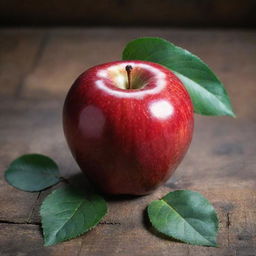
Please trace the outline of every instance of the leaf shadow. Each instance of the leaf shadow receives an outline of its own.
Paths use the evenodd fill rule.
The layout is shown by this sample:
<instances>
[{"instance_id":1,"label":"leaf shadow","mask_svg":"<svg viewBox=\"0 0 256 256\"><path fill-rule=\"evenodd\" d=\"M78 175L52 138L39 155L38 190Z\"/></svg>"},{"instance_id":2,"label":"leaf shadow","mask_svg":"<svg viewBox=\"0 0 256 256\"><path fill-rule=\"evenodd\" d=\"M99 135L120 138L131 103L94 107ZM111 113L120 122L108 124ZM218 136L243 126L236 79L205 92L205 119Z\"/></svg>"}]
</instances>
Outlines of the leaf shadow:
<instances>
[{"instance_id":1,"label":"leaf shadow","mask_svg":"<svg viewBox=\"0 0 256 256\"><path fill-rule=\"evenodd\" d=\"M172 242L180 243L181 244L185 244L181 241L177 240L174 238L172 238L166 235L161 233L154 228L150 222L147 212L147 208L146 207L143 211L143 227L153 235L156 236L161 239L164 240Z\"/></svg>"}]
</instances>

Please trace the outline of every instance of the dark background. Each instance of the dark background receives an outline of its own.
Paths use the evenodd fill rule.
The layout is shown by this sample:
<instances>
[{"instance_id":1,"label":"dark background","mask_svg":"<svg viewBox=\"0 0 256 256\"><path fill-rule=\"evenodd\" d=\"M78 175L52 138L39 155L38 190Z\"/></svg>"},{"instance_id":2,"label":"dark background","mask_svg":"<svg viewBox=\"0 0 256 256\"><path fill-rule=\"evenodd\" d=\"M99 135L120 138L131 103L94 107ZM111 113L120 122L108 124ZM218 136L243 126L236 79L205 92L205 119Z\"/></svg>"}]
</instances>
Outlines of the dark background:
<instances>
[{"instance_id":1,"label":"dark background","mask_svg":"<svg viewBox=\"0 0 256 256\"><path fill-rule=\"evenodd\" d=\"M33 0L2 0L0 3L0 24L3 26L97 26L154 26L199 27L246 27L251 28L256 26L256 0L233 0L229 1L221 0L97 0L72 0L53 0L49 1L41 0L37 1Z\"/></svg>"}]
</instances>

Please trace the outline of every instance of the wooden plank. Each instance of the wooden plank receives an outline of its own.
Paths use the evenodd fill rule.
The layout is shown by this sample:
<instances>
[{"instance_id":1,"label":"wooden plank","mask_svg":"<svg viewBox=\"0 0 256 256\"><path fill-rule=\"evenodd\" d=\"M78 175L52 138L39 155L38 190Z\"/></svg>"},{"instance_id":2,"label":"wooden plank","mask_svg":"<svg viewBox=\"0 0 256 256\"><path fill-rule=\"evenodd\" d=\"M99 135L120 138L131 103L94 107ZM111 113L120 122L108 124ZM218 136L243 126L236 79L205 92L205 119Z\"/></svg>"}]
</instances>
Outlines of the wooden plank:
<instances>
[{"instance_id":1,"label":"wooden plank","mask_svg":"<svg viewBox=\"0 0 256 256\"><path fill-rule=\"evenodd\" d=\"M241 219L230 217L230 223L228 227L227 222L227 215L235 211L239 212L239 208L236 209L236 201L241 199L237 198L239 194L230 189L199 191L207 197L215 206L220 219L220 227L218 239L219 248L210 248L188 245L174 241L154 231L149 223L145 210L150 201L160 198L169 191L169 187L162 187L153 194L148 196L131 199L114 200L109 199L110 210L108 215L105 219L105 222L110 224L101 225L89 233L83 236L83 242L80 255L128 255L131 253L136 256L143 255L215 255L235 255L235 251L243 248L238 245L236 239L229 241L231 234L229 229L241 224ZM236 191L241 193L243 199L251 196L252 191L243 191ZM231 210L231 200L234 201L234 206ZM97 243L97 248L94 247Z\"/></svg>"},{"instance_id":2,"label":"wooden plank","mask_svg":"<svg viewBox=\"0 0 256 256\"><path fill-rule=\"evenodd\" d=\"M81 239L76 239L76 241L66 242L60 245L57 245L53 247L43 247L43 241L41 235L40 227L36 225L18 224L0 224L0 256L16 256L20 255L24 256L35 255L39 256L52 255L56 256L69 255L75 256L78 255L80 249Z\"/></svg>"},{"instance_id":3,"label":"wooden plank","mask_svg":"<svg viewBox=\"0 0 256 256\"><path fill-rule=\"evenodd\" d=\"M0 168L1 172L0 179L0 201L1 207L0 216L0 220L5 221L26 223L30 218L35 202L37 201L38 193L28 193L20 191L8 185L4 179L4 171L8 166L10 162L21 155L28 153L40 153L48 155L60 162L60 166L61 168L63 163L65 167L62 171L71 166L71 165L62 161L62 159L70 159L70 154L66 148L66 152L68 156L61 154L61 148L65 148L66 144L63 137L59 112L60 114L61 103L57 102L30 102L23 100L16 100L15 103L7 99L1 101L0 112L0 128L1 132L0 141L1 148L0 153ZM50 152L58 152L59 158L55 154ZM54 133L54 141L51 139Z\"/></svg>"},{"instance_id":4,"label":"wooden plank","mask_svg":"<svg viewBox=\"0 0 256 256\"><path fill-rule=\"evenodd\" d=\"M212 188L207 190L195 189L204 195L212 202L218 213L220 224L218 239L219 248L208 248L196 246L189 246L176 242L161 235L154 231L149 223L146 212L147 205L152 201L160 198L171 190L168 186L164 186L152 194L144 197L107 197L109 209L108 215L104 219L96 228L82 237L83 242L80 255L126 255L131 252L135 255L169 255L170 251L174 255L235 255L236 251L240 252L244 249L252 252L256 251L256 245L255 241L256 237L255 223L256 213L255 208L251 209L251 205L255 203L256 198L255 191L251 189L217 188ZM40 203L36 207L33 217L33 222L37 222L41 219L38 214ZM43 200L49 192L44 192L39 201ZM76 187L82 184L73 183ZM185 189L192 189L188 185ZM79 179L83 179L81 174Z\"/></svg>"},{"instance_id":5,"label":"wooden plank","mask_svg":"<svg viewBox=\"0 0 256 256\"><path fill-rule=\"evenodd\" d=\"M50 96L48 95L63 97L74 80L79 74L91 66L106 62L120 59L122 50L127 42L137 37L146 36L158 36L163 37L189 50L198 55L209 64L225 84L236 107L237 106L238 115L244 111L253 111L245 107L239 105L239 99L244 100L252 96L255 89L252 82L255 80L254 63L256 55L256 51L254 46L256 42L256 33L253 31L231 31L211 30L210 32L206 30L190 30L160 29L151 29L147 28L137 29L107 29L72 29L54 30L50 33L48 43L40 62L35 70L30 75L25 82L26 88L24 95L27 96L40 98ZM247 90L239 91L244 85L244 77L247 77L246 82Z\"/></svg>"},{"instance_id":6,"label":"wooden plank","mask_svg":"<svg viewBox=\"0 0 256 256\"><path fill-rule=\"evenodd\" d=\"M1 178L0 181L0 203L1 207L0 216L0 222L26 223L29 219L30 214L32 211L35 202L37 198L37 194L28 193L21 191L18 190L10 186Z\"/></svg>"},{"instance_id":7,"label":"wooden plank","mask_svg":"<svg viewBox=\"0 0 256 256\"><path fill-rule=\"evenodd\" d=\"M256 228L255 224L256 218L255 171L256 167L255 154L256 150L255 133L256 127L255 110L256 106L254 82L256 78L254 70L256 57L256 33L252 31L217 31L140 29L96 29L76 30L65 29L48 31L49 36L37 64L26 77L20 92L22 96L16 100L2 99L0 107L0 172L0 220L7 235L5 239L0 236L0 255L16 255L19 251L29 256L34 249L37 255L51 253L69 255L74 247L75 255L101 255L106 256L125 255L199 255L242 256L255 255ZM205 59L226 84L236 109L238 117L234 119L226 117L208 117L196 116L194 137L190 150L172 178L165 185L149 196L133 198L125 197L107 197L109 213L98 227L83 236L49 249L43 247L37 225L7 224L8 223L40 223L39 208L42 201L54 187L39 194L22 192L10 187L3 179L4 171L12 160L22 154L33 152L46 154L56 160L64 177L69 179L75 186L85 187L84 178L68 150L62 131L61 113L64 96L73 79L84 69L104 61L117 59L126 41L147 34L162 36L191 50ZM156 234L150 226L145 215L145 209L149 202L159 198L173 189L191 189L199 192L206 196L216 207L220 220L220 230L218 238L220 248L212 248L192 246L172 241ZM35 241L25 243L22 236L26 238L35 236ZM10 232L14 232L18 243L14 245ZM101 37L105 37L104 46ZM9 251L5 248L10 247Z\"/></svg>"},{"instance_id":8,"label":"wooden plank","mask_svg":"<svg viewBox=\"0 0 256 256\"><path fill-rule=\"evenodd\" d=\"M38 57L38 53L40 52L40 44L43 37L44 31L28 30L19 30L15 29L13 30L1 29L0 32L1 35L0 40L0 93L1 96L7 96L16 95L19 88L22 84L24 79L27 74L33 67Z\"/></svg>"},{"instance_id":9,"label":"wooden plank","mask_svg":"<svg viewBox=\"0 0 256 256\"><path fill-rule=\"evenodd\" d=\"M229 201L233 200L232 201L233 205L233 209L229 213L229 225L228 229L229 233L229 245L237 249L239 255L248 255L253 252L256 254L256 206L255 208L256 202L256 195L255 190L245 192L245 190L235 191L240 196L236 198L233 194Z\"/></svg>"},{"instance_id":10,"label":"wooden plank","mask_svg":"<svg viewBox=\"0 0 256 256\"><path fill-rule=\"evenodd\" d=\"M231 190L209 190L208 193L201 191L208 199L214 203L220 217L219 248L209 248L193 246L189 246L179 243L173 241L155 233L148 223L144 209L151 200L159 198L169 190L169 188L162 188L150 196L131 199L109 199L110 211L108 215L102 223L92 231L81 237L83 241L80 255L126 255L133 251L133 255L169 255L170 251L174 255L236 255L234 251L242 252L244 248L245 251L255 252L255 230L248 234L248 231L243 224L246 219L244 216L236 217L236 214L240 214L241 207L245 209L244 214L249 211L249 216L253 216L255 222L256 213L247 209L250 202L255 203L255 193L251 190L241 190L237 191ZM70 241L71 245L81 240L78 238ZM227 218L228 212L230 215L229 225ZM242 228L242 232L238 232L237 228ZM246 225L255 225L251 222ZM62 249L65 244L59 245ZM254 194L254 201L251 200ZM37 241L40 234L37 234ZM43 247L39 246L43 252ZM23 248L27 250L31 247ZM23 225L18 226L23 228Z\"/></svg>"},{"instance_id":11,"label":"wooden plank","mask_svg":"<svg viewBox=\"0 0 256 256\"><path fill-rule=\"evenodd\" d=\"M97 31L93 30L79 31L81 30L63 30L61 31L57 31L49 35L49 42L38 66L33 73L29 75L25 82L25 90L23 95L26 97L35 98L49 97L50 96L56 97L65 95L68 89L80 73L92 66L108 61L120 59L119 52L121 52L122 42L120 45L120 40L115 41L110 38L107 31L102 30L101 36ZM102 43L102 34L109 39Z\"/></svg>"}]
</instances>

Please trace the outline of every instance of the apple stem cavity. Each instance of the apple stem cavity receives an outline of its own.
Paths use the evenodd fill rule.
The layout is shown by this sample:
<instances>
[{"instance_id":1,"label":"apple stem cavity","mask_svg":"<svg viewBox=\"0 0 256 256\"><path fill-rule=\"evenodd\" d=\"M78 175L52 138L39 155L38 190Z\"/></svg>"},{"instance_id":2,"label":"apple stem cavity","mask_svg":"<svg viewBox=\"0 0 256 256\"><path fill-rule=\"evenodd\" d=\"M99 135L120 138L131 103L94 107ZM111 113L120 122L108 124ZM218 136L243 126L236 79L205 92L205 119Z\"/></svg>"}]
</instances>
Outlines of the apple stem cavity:
<instances>
[{"instance_id":1,"label":"apple stem cavity","mask_svg":"<svg viewBox=\"0 0 256 256\"><path fill-rule=\"evenodd\" d=\"M133 69L131 65L127 65L125 68L127 73L128 81L128 88L126 89L132 89L131 82L131 70Z\"/></svg>"}]
</instances>

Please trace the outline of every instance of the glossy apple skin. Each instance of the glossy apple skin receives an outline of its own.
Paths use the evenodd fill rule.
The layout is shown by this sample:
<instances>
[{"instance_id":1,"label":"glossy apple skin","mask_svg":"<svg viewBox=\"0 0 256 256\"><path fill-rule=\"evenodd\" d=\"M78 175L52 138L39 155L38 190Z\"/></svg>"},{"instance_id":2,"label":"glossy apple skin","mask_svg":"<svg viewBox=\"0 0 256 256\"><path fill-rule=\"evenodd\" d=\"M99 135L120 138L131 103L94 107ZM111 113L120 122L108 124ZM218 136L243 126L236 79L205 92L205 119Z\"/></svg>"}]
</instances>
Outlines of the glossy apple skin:
<instances>
[{"instance_id":1,"label":"glossy apple skin","mask_svg":"<svg viewBox=\"0 0 256 256\"><path fill-rule=\"evenodd\" d=\"M109 81L105 81L108 91L101 90L97 87L98 75L99 70L105 70L112 65L117 65L123 62L112 62L94 67L84 72L74 83L69 91L65 101L63 112L63 120L64 132L69 146L73 155L81 169L94 184L102 191L109 194L126 194L141 195L150 193L169 178L183 158L191 142L194 124L192 103L188 93L181 82L172 72L160 65L151 62L131 61L133 65L143 63L151 66L164 74L166 83L166 87L160 91L144 95L140 98L133 96L135 91L145 91L155 87L154 80L144 88L135 90L125 90L117 88ZM115 92L123 94L116 97ZM130 94L127 98L124 94Z\"/></svg>"}]
</instances>

